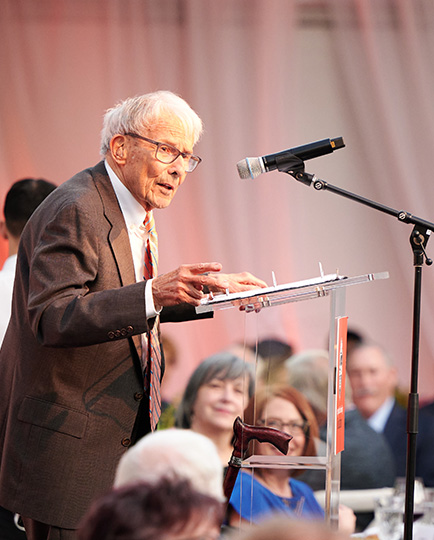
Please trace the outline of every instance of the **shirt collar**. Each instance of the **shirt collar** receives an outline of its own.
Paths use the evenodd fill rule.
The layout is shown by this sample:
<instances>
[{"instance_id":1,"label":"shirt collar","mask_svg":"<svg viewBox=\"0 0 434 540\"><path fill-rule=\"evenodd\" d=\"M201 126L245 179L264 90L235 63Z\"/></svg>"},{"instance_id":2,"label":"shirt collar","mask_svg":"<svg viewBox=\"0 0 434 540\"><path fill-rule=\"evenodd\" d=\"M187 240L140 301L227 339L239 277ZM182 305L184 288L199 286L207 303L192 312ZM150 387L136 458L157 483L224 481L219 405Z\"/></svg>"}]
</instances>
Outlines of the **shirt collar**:
<instances>
[{"instance_id":1,"label":"shirt collar","mask_svg":"<svg viewBox=\"0 0 434 540\"><path fill-rule=\"evenodd\" d=\"M395 399L393 397L389 397L379 408L376 412L367 419L367 421L371 428L378 432L383 432L388 419L393 408L395 403Z\"/></svg>"},{"instance_id":2,"label":"shirt collar","mask_svg":"<svg viewBox=\"0 0 434 540\"><path fill-rule=\"evenodd\" d=\"M146 216L146 211L134 197L131 193L121 181L112 169L106 159L104 162L106 169L114 190L127 226L129 230L139 230L142 226Z\"/></svg>"}]
</instances>

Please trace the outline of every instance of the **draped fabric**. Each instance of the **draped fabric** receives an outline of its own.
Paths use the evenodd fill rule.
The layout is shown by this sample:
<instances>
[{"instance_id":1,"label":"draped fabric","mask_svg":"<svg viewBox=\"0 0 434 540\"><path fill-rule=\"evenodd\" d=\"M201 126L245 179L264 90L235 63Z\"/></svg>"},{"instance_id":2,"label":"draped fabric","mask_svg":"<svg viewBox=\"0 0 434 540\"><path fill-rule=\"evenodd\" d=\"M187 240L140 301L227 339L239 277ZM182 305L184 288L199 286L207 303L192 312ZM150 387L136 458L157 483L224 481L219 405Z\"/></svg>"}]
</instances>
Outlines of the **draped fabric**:
<instances>
[{"instance_id":1,"label":"draped fabric","mask_svg":"<svg viewBox=\"0 0 434 540\"><path fill-rule=\"evenodd\" d=\"M120 0L2 0L0 22L0 194L2 202L10 183L25 176L43 177L60 184L79 170L97 162L102 113L121 98L165 88L181 94L205 121L205 132L195 151L204 161L186 180L169 209L155 212L160 242L160 274L184 263L219 260L227 272L248 270L271 283L272 270L279 284L317 276L321 262L325 272L352 275L389 270L391 279L350 288L346 293L349 325L384 345L398 364L401 387L407 389L410 367L413 284L413 257L408 239L412 228L389 216L327 192L317 192L276 171L262 175L253 181L239 180L235 164L246 156L259 156L325 138L343 137L347 147L306 163L306 170L332 184L428 220L434 220L434 183L431 178L434 152L434 2L428 0ZM244 315L235 310L219 313L211 320L162 328L176 342L180 364L167 390L176 394L200 359L234 343L272 335L290 341L296 350L327 345L329 304L325 298ZM424 267L419 384L422 399L433 397L434 379L434 269ZM428 244L428 253L434 255L434 245Z\"/></svg>"}]
</instances>

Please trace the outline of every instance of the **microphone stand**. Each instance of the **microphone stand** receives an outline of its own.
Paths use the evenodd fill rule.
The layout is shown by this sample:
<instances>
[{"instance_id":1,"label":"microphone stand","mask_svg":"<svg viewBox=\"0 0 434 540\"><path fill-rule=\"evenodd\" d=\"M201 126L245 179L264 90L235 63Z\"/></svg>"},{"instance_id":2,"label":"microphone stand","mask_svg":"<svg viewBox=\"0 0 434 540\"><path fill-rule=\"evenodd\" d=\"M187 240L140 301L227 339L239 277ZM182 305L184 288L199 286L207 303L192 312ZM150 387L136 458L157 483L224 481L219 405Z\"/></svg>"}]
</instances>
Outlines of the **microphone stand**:
<instances>
[{"instance_id":1,"label":"microphone stand","mask_svg":"<svg viewBox=\"0 0 434 540\"><path fill-rule=\"evenodd\" d=\"M297 164L292 163L291 170L282 163L278 164L278 170L291 175L297 180L308 186L312 186L317 191L327 190L393 216L403 223L409 223L415 225L409 239L413 252L413 258L415 271L414 282L413 317L412 351L411 368L411 380L407 411L407 439L406 472L405 506L404 521L404 540L412 540L413 534L414 512L414 494L416 459L416 447L418 428L419 400L418 391L418 377L421 301L422 266L425 262L429 267L434 262L427 256L425 248L431 233L434 229L434 223L425 220L414 216L408 212L396 210L327 183L304 171L304 162L296 158Z\"/></svg>"}]
</instances>

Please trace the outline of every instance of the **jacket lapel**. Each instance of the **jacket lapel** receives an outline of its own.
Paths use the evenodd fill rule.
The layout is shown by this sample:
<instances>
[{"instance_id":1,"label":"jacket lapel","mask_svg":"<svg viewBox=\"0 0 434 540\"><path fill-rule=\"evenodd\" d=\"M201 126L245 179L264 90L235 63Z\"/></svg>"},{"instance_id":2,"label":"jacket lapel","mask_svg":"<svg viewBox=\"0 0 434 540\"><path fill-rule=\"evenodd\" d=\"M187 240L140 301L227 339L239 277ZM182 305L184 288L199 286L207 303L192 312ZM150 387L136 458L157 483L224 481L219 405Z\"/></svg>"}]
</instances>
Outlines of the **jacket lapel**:
<instances>
[{"instance_id":1,"label":"jacket lapel","mask_svg":"<svg viewBox=\"0 0 434 540\"><path fill-rule=\"evenodd\" d=\"M92 171L96 186L100 194L103 203L105 216L111 227L109 235L109 241L117 266L122 286L132 284L136 282L134 267L129 239L126 224L113 188L109 178L103 160L92 169ZM141 352L141 340L139 335L134 335L133 340L140 358Z\"/></svg>"}]
</instances>

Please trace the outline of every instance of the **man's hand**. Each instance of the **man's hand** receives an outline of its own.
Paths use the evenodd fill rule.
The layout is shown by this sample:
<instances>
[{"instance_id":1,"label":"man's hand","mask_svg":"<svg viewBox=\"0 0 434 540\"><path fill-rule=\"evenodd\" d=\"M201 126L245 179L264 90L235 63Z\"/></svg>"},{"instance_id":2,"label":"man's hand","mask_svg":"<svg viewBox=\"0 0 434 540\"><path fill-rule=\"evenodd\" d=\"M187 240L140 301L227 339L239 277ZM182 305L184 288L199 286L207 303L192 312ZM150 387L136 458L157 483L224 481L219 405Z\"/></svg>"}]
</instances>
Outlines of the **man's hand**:
<instances>
[{"instance_id":1,"label":"man's hand","mask_svg":"<svg viewBox=\"0 0 434 540\"><path fill-rule=\"evenodd\" d=\"M159 276L152 281L152 289L155 306L157 310L165 306L170 306L182 303L188 303L196 306L200 305L200 301L204 296L203 289L206 288L211 291L217 293L223 293L227 291L231 293L266 287L266 283L247 272L236 274L218 274L223 266L219 263L201 263L197 264L190 264L181 266L175 270Z\"/></svg>"},{"instance_id":2,"label":"man's hand","mask_svg":"<svg viewBox=\"0 0 434 540\"><path fill-rule=\"evenodd\" d=\"M223 293L227 291L231 293L241 292L254 289L267 287L267 284L263 281L257 278L248 272L242 272L244 273L230 274L216 274L207 276L215 281L207 285L210 291L219 293Z\"/></svg>"},{"instance_id":3,"label":"man's hand","mask_svg":"<svg viewBox=\"0 0 434 540\"><path fill-rule=\"evenodd\" d=\"M165 306L171 306L183 303L187 303L196 306L200 305L200 301L203 297L203 288L209 286L210 279L205 274L208 272L220 272L222 265L219 263L200 263L183 265L175 270L159 276L152 281L152 288L154 303L157 310Z\"/></svg>"}]
</instances>

